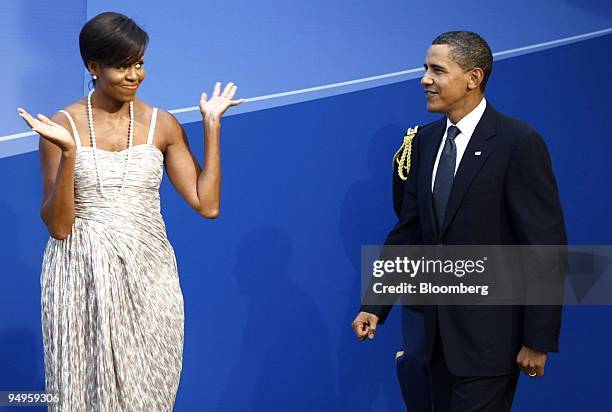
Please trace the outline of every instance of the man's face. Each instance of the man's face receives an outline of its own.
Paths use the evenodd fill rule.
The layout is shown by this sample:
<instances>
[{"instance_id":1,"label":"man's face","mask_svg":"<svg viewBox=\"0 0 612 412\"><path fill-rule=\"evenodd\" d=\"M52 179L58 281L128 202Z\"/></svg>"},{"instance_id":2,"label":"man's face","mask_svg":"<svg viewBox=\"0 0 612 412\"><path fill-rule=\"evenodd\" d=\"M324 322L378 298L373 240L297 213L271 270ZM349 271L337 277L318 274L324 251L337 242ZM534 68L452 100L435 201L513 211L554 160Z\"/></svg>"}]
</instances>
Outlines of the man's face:
<instances>
[{"instance_id":1,"label":"man's face","mask_svg":"<svg viewBox=\"0 0 612 412\"><path fill-rule=\"evenodd\" d=\"M449 57L451 47L447 45L431 45L428 50L424 63L425 73L421 79L421 83L425 90L427 101L427 110L431 112L439 112L447 115L453 111L462 107L465 98L469 90L468 86L469 72L464 71L463 68Z\"/></svg>"}]
</instances>

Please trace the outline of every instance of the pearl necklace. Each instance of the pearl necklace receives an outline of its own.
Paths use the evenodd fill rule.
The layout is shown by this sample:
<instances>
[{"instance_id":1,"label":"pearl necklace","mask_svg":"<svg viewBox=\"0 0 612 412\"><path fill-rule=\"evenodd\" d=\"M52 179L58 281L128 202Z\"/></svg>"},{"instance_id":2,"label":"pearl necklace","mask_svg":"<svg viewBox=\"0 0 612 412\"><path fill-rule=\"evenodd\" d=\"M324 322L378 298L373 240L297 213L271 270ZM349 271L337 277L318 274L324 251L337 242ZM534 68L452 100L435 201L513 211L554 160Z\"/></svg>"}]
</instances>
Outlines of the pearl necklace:
<instances>
[{"instance_id":1,"label":"pearl necklace","mask_svg":"<svg viewBox=\"0 0 612 412\"><path fill-rule=\"evenodd\" d=\"M89 93L87 99L87 112L89 128L90 138L94 160L95 169L99 187L103 198L113 201L117 200L124 191L128 169L131 158L131 149L133 145L134 122L133 101L129 101L129 113L130 119L128 137L127 159L126 159L123 172L121 188L115 196L110 197L106 195L100 175L96 151L97 153L96 135L95 135L91 97L95 89L92 89Z\"/></svg>"}]
</instances>

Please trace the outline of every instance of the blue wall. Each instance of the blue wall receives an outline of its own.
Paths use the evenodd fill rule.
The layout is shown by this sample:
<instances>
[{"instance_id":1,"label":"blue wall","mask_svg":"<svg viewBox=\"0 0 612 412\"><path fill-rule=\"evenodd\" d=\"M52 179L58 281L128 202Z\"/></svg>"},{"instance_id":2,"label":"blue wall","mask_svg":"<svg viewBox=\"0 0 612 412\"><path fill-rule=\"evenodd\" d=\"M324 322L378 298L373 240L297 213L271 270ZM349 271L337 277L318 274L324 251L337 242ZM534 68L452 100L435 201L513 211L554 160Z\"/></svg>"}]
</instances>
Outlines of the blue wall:
<instances>
[{"instance_id":1,"label":"blue wall","mask_svg":"<svg viewBox=\"0 0 612 412\"><path fill-rule=\"evenodd\" d=\"M0 107L0 136L25 131L14 110L20 105L34 112L50 113L83 95L88 80L78 51L78 34L85 21L103 11L114 10L130 15L150 33L151 41L145 58L148 76L138 93L142 98L166 109L177 109L196 106L201 92L208 90L215 81L235 81L240 87L240 95L249 98L357 79L421 67L426 46L438 34L444 31L465 28L482 33L496 53L612 27L612 7L608 0L517 0L510 2L440 0L433 2L386 0L374 4L367 1L337 0L312 0L308 2L273 0L184 0L178 3L164 0L133 1L113 0L62 0L51 3L41 0L4 0L0 4L0 54L8 64L0 65L0 79L5 79ZM237 111L249 111L255 104L247 103Z\"/></svg>"},{"instance_id":2,"label":"blue wall","mask_svg":"<svg viewBox=\"0 0 612 412\"><path fill-rule=\"evenodd\" d=\"M0 55L2 62L0 69L2 93L0 100L0 136L21 132L26 129L21 119L15 115L17 107L24 106L42 113L52 113L67 102L77 100L83 93L82 85L84 72L78 49L78 34L86 17L86 5L84 0L65 0L53 2L38 0L8 0L0 2Z\"/></svg>"},{"instance_id":3,"label":"blue wall","mask_svg":"<svg viewBox=\"0 0 612 412\"><path fill-rule=\"evenodd\" d=\"M224 120L222 145L224 182L221 217L215 221L203 221L189 209L166 181L162 186L162 202L170 239L176 251L186 308L186 334L184 367L175 410L309 410L394 411L403 409L394 370L394 353L399 343L399 323L395 312L373 342L359 343L349 328L359 302L359 246L380 243L394 222L390 190L390 160L406 127L438 118L425 112L423 94L417 79L322 99L231 116ZM499 111L528 121L545 139L552 155L572 243L612 244L611 192L606 184L612 179L611 128L612 109L607 99L612 94L611 35L496 62L486 96ZM4 285L0 290L0 390L44 388L42 345L39 314L39 269L47 232L37 216L42 192L36 152L0 159L3 189L0 193L0 256ZM515 410L600 410L608 404L612 367L612 309L607 307L569 307L565 309L560 355L551 355L544 380L521 380ZM587 7L569 1L554 7L543 1L541 9L565 16L568 11L600 21L611 18L605 2L593 2ZM486 13L473 17L476 28L496 27L500 48L522 45L529 35L512 33L488 21ZM146 90L154 103L185 105L181 92L161 94L162 82L150 72L149 85L158 84L159 91ZM201 158L202 129L199 123L184 124L194 152ZM263 85L246 83L241 89L263 94L270 87L286 89L283 83ZM186 90L196 90L216 79L204 68L207 77L198 83L190 76ZM564 33L537 31L530 17L521 23L537 37ZM163 59L165 45L154 53L155 37L147 61ZM345 67L348 76L362 76L360 69L357 61ZM427 42L424 38L412 53L422 59ZM256 64L242 76L263 76ZM159 17L146 23L160 32L162 23ZM212 2L209 15L225 7L223 2ZM220 62L224 76L235 67ZM331 72L325 79L308 79L315 83L334 79ZM200 21L212 24L212 17L201 16ZM573 34L587 28L578 22ZM372 65L366 70L388 70ZM88 2L88 14L97 2ZM286 83L288 87L302 87L297 83Z\"/></svg>"},{"instance_id":4,"label":"blue wall","mask_svg":"<svg viewBox=\"0 0 612 412\"><path fill-rule=\"evenodd\" d=\"M118 10L134 17L150 31L152 42L146 59L154 76L169 82L163 86L155 80L143 85L142 96L170 109L196 105L199 91L218 80L238 82L242 95L249 97L264 95L377 75L422 66L425 46L438 34L447 30L466 27L483 34L495 52L611 27L612 11L609 5L607 12L596 11L604 5L604 1L554 0L516 0L511 2L438 0L434 2L421 2L401 0L385 0L377 2L346 0L311 0L307 2L265 0L181 1L181 8L165 0L150 0L144 8L139 1L126 2L121 0L89 0L87 13L89 18L104 10ZM170 84L173 93L167 93Z\"/></svg>"}]
</instances>

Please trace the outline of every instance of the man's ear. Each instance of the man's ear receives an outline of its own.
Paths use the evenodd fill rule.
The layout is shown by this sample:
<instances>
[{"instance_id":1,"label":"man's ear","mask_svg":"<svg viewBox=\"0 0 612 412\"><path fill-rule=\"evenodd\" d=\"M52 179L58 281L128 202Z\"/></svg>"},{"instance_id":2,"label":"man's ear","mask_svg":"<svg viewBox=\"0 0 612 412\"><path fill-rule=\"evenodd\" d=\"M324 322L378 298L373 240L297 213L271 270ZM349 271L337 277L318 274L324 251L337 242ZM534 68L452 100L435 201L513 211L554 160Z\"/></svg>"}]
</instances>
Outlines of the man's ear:
<instances>
[{"instance_id":1,"label":"man's ear","mask_svg":"<svg viewBox=\"0 0 612 412\"><path fill-rule=\"evenodd\" d=\"M478 88L480 88L480 86L484 79L484 71L480 68L474 68L469 71L468 76L468 89L471 90Z\"/></svg>"}]
</instances>

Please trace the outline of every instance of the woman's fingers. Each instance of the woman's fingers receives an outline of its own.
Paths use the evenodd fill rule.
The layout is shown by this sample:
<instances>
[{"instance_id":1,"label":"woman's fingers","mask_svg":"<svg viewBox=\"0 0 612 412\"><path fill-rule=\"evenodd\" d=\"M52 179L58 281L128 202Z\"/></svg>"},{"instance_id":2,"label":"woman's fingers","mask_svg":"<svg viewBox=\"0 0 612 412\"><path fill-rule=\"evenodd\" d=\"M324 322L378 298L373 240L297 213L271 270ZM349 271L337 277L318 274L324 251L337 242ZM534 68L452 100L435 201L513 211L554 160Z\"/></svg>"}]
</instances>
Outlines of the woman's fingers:
<instances>
[{"instance_id":1,"label":"woman's fingers","mask_svg":"<svg viewBox=\"0 0 612 412\"><path fill-rule=\"evenodd\" d=\"M230 106L236 106L244 102L246 100L243 98L236 100L231 100L230 102Z\"/></svg>"},{"instance_id":2,"label":"woman's fingers","mask_svg":"<svg viewBox=\"0 0 612 412\"><path fill-rule=\"evenodd\" d=\"M204 113L217 113L222 116L223 114L229 107L236 106L244 102L247 99L241 98L243 99L232 100L237 91L237 85L232 82L230 82L223 87L223 91L221 94L221 83L217 82L214 86L212 94L209 99L207 93L202 93L200 99L200 110Z\"/></svg>"},{"instance_id":3,"label":"woman's fingers","mask_svg":"<svg viewBox=\"0 0 612 412\"><path fill-rule=\"evenodd\" d=\"M220 94L221 87L221 83L220 82L216 82L214 87L213 94L212 98L219 96Z\"/></svg>"},{"instance_id":4,"label":"woman's fingers","mask_svg":"<svg viewBox=\"0 0 612 412\"><path fill-rule=\"evenodd\" d=\"M227 96L228 99L232 99L234 96L237 90L237 86L235 84L231 83L231 89L230 87Z\"/></svg>"},{"instance_id":5,"label":"woman's fingers","mask_svg":"<svg viewBox=\"0 0 612 412\"><path fill-rule=\"evenodd\" d=\"M33 131L39 132L46 127L46 125L40 121L32 117L28 117L22 116L22 117L30 127Z\"/></svg>"},{"instance_id":6,"label":"woman's fingers","mask_svg":"<svg viewBox=\"0 0 612 412\"><path fill-rule=\"evenodd\" d=\"M222 96L227 98L230 99L231 99L231 92L234 86L234 84L232 81L225 86Z\"/></svg>"},{"instance_id":7,"label":"woman's fingers","mask_svg":"<svg viewBox=\"0 0 612 412\"><path fill-rule=\"evenodd\" d=\"M212 96L211 94L211 99L218 97L223 97L229 99L233 98L237 90L237 86L232 82L227 83L225 87L223 88L223 92L220 91L222 86L221 82L216 82L214 86ZM207 97L206 93L202 93L201 100L207 101Z\"/></svg>"},{"instance_id":8,"label":"woman's fingers","mask_svg":"<svg viewBox=\"0 0 612 412\"><path fill-rule=\"evenodd\" d=\"M18 111L19 116L33 129L36 125L37 120L32 117L28 112L21 108L19 108Z\"/></svg>"},{"instance_id":9,"label":"woman's fingers","mask_svg":"<svg viewBox=\"0 0 612 412\"><path fill-rule=\"evenodd\" d=\"M30 115L27 111L21 108L19 108L18 111L19 115L23 118L28 121L32 121L34 118L34 117Z\"/></svg>"},{"instance_id":10,"label":"woman's fingers","mask_svg":"<svg viewBox=\"0 0 612 412\"><path fill-rule=\"evenodd\" d=\"M54 126L57 125L45 116L41 114L37 115L38 119L33 117L26 111L20 108L18 111L19 114L30 127L34 131L40 134L49 132L48 126Z\"/></svg>"},{"instance_id":11,"label":"woman's fingers","mask_svg":"<svg viewBox=\"0 0 612 412\"><path fill-rule=\"evenodd\" d=\"M40 121L50 126L56 126L57 124L43 114L38 114L37 116Z\"/></svg>"},{"instance_id":12,"label":"woman's fingers","mask_svg":"<svg viewBox=\"0 0 612 412\"><path fill-rule=\"evenodd\" d=\"M39 119L35 118L26 111L20 108L19 107L18 112L20 116L30 126L33 131L46 138L54 136L55 129L52 128L60 125L58 125L45 116L41 114L36 115Z\"/></svg>"}]
</instances>

